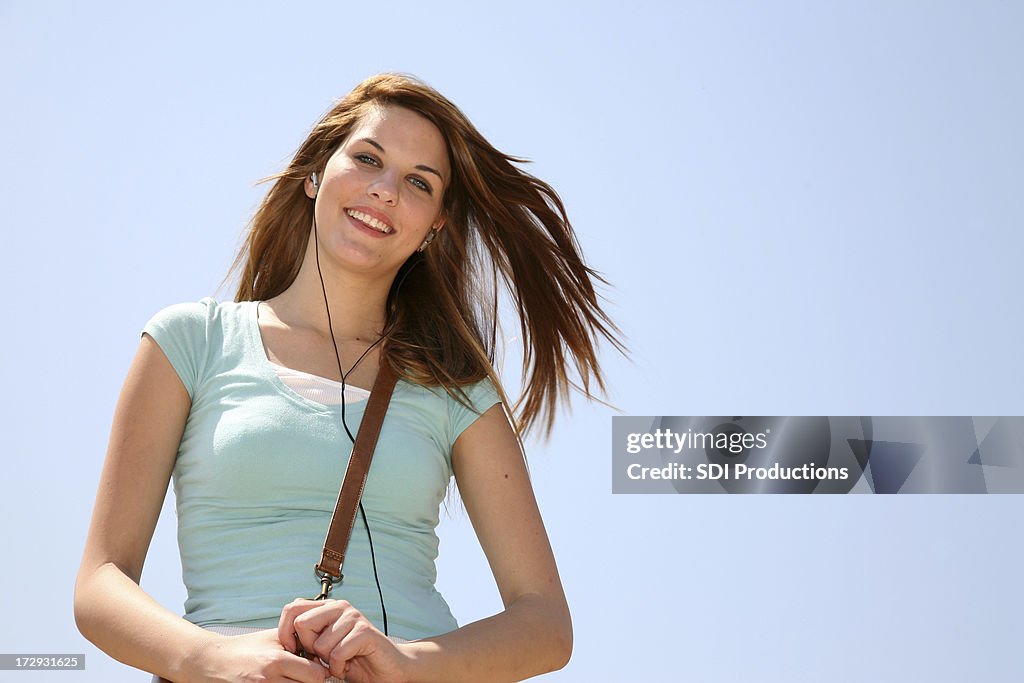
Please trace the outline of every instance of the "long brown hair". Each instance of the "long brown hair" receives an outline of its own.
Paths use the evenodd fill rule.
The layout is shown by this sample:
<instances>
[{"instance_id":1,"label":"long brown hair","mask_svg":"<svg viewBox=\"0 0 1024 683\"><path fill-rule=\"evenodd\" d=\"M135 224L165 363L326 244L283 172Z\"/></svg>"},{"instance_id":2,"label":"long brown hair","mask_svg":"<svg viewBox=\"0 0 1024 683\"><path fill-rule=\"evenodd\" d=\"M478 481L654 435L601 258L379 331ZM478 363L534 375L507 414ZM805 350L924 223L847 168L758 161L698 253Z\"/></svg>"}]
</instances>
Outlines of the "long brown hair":
<instances>
[{"instance_id":1,"label":"long brown hair","mask_svg":"<svg viewBox=\"0 0 1024 683\"><path fill-rule=\"evenodd\" d=\"M523 395L512 410L521 434L537 423L549 434L559 400L566 400L571 385L593 399L592 384L606 391L596 352L600 336L625 352L617 336L621 333L598 304L593 282L608 283L584 262L561 200L549 185L513 165L526 161L503 153L491 146L456 106L435 90L406 74L379 74L362 82L323 116L297 151L287 169L262 181L275 181L250 222L247 237L229 273L241 271L235 301L271 299L289 287L299 272L312 225L314 204L305 194L304 182L314 171L321 174L327 161L370 106L391 105L411 109L436 125L447 143L453 176L442 200L446 223L427 250L413 254L399 270L387 299L390 332L383 353L393 367L411 381L429 386L443 386L451 395L465 399L460 386L490 377L506 400L493 366L497 349L499 281L503 281L519 316L523 346ZM580 383L570 379L569 364L575 367Z\"/></svg>"}]
</instances>

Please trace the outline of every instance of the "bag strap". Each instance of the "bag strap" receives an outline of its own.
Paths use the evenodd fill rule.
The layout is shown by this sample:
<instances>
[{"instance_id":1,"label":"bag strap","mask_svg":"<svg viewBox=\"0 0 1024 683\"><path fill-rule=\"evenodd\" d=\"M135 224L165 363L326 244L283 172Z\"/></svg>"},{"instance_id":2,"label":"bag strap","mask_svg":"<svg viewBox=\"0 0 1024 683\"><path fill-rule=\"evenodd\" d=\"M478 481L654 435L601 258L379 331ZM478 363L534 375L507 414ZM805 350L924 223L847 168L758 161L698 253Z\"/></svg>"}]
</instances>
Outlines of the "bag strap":
<instances>
[{"instance_id":1,"label":"bag strap","mask_svg":"<svg viewBox=\"0 0 1024 683\"><path fill-rule=\"evenodd\" d=\"M398 378L388 363L384 362L380 365L357 435L319 563L315 564L315 571L322 584L321 594L317 599L324 599L335 583L340 583L343 579L342 570L357 511L375 448L394 388Z\"/></svg>"}]
</instances>

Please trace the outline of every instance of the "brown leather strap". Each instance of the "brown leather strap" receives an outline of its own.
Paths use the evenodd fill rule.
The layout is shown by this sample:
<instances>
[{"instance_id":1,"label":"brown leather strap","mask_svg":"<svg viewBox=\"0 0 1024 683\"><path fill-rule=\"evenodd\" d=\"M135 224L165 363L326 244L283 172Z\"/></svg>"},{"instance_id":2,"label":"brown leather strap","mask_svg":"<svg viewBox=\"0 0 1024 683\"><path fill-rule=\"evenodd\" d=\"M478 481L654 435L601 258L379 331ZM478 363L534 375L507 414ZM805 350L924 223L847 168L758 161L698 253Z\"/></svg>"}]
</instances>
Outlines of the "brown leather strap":
<instances>
[{"instance_id":1,"label":"brown leather strap","mask_svg":"<svg viewBox=\"0 0 1024 683\"><path fill-rule=\"evenodd\" d=\"M325 574L330 576L334 582L340 581L345 557L355 520L356 513L366 480L375 448L397 378L389 364L385 361L380 367L358 430L355 442L326 539L323 552L316 569L321 577Z\"/></svg>"}]
</instances>

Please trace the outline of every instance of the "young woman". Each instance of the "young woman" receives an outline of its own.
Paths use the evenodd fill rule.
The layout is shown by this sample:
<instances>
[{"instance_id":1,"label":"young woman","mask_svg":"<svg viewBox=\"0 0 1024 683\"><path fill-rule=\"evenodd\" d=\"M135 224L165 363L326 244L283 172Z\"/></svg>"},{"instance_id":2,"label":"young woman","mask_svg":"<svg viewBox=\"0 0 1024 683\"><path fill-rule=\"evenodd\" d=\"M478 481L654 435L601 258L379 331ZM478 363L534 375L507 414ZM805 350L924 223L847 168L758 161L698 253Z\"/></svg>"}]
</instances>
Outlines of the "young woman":
<instances>
[{"instance_id":1,"label":"young woman","mask_svg":"<svg viewBox=\"0 0 1024 683\"><path fill-rule=\"evenodd\" d=\"M147 325L121 394L75 594L75 618L85 637L122 662L175 681L321 681L330 676L351 681L515 681L559 668L569 660L573 632L564 593L527 474L519 436L533 424L550 431L558 401L569 393L571 364L585 393L603 385L595 348L602 336L617 346L616 329L598 305L592 282L600 277L584 264L561 202L551 187L512 165L519 160L495 150L456 107L437 92L409 77L386 73L361 83L324 116L275 182L258 210L236 264L242 278L234 302L203 301L164 308ZM438 512L452 475L490 564L505 608L498 615L460 627L434 587ZM399 376L381 431L344 564L344 578L327 600L308 600L321 588L313 574L369 390L383 366ZM151 536L173 474L183 572L188 593L183 620L157 604L138 586ZM504 281L521 319L526 384L517 410L510 409L494 370L498 284Z\"/></svg>"}]
</instances>

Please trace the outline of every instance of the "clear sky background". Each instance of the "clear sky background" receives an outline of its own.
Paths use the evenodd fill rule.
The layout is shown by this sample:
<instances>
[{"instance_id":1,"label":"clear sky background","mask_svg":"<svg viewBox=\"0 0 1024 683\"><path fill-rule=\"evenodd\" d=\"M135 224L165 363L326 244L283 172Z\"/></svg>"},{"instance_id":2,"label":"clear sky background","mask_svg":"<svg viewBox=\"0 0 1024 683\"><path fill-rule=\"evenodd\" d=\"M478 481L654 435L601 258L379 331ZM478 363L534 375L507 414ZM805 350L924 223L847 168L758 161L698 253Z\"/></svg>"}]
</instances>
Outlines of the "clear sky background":
<instances>
[{"instance_id":1,"label":"clear sky background","mask_svg":"<svg viewBox=\"0 0 1024 683\"><path fill-rule=\"evenodd\" d=\"M165 305L216 294L249 217L266 188L253 182L280 169L323 111L361 79L386 69L414 73L453 99L500 150L534 159L530 170L560 190L589 261L614 285L603 292L633 351L631 362L606 352L611 403L631 415L1024 415L1021 306L1024 155L1024 5L1012 2L932 2L96 3L0 1L0 122L3 289L2 419L7 465L1 478L0 652L87 654L86 673L0 674L0 681L142 680L83 640L73 622L71 597L117 395L144 323ZM611 409L577 400L549 442L528 444L534 482L574 614L576 643L573 660L550 681L1018 681L1022 676L1021 496L612 496L610 463ZM501 602L466 517L456 509L443 524L439 586L462 623L499 611ZM145 567L142 587L178 614L184 601L170 495Z\"/></svg>"}]
</instances>

